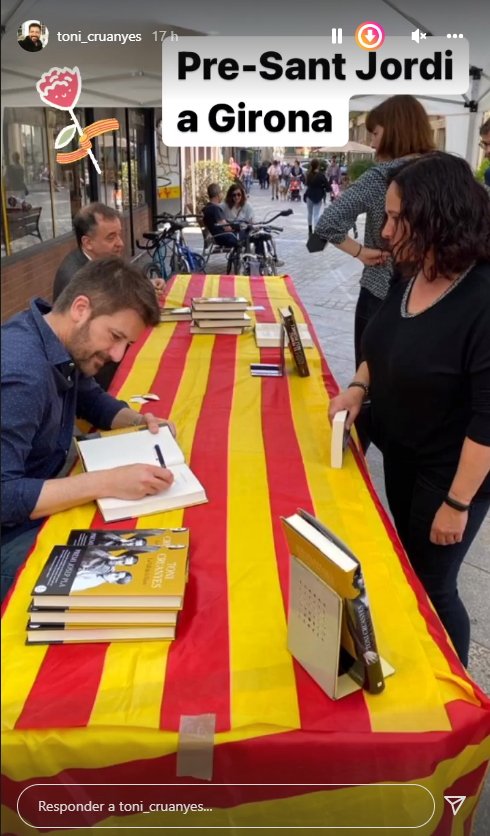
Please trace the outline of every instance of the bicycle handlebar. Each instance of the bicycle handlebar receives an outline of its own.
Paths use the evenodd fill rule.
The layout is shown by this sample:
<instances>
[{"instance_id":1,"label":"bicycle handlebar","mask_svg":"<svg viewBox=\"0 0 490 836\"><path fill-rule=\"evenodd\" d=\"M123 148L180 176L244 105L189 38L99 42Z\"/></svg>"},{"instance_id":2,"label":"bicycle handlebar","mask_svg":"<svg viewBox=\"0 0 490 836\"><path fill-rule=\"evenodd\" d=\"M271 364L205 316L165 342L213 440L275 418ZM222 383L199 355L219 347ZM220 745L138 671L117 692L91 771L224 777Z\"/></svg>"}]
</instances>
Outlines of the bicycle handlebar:
<instances>
[{"instance_id":1,"label":"bicycle handlebar","mask_svg":"<svg viewBox=\"0 0 490 836\"><path fill-rule=\"evenodd\" d=\"M193 214L187 214L177 213L173 215L167 212L163 212L156 215L155 218L157 220L172 222L179 220L187 221L189 219L197 219L199 215Z\"/></svg>"},{"instance_id":2,"label":"bicycle handlebar","mask_svg":"<svg viewBox=\"0 0 490 836\"><path fill-rule=\"evenodd\" d=\"M287 209L279 212L272 216L272 217L259 222L255 222L249 225L252 226L263 226L268 225L278 217L285 217L289 216L294 213L294 209Z\"/></svg>"},{"instance_id":3,"label":"bicycle handlebar","mask_svg":"<svg viewBox=\"0 0 490 836\"><path fill-rule=\"evenodd\" d=\"M143 233L143 238L146 239L142 245L137 238L136 242L136 246L140 249L149 251L159 246L162 241L171 240L176 232L185 228L185 224L173 221L172 222L166 221L166 228L156 232Z\"/></svg>"}]
</instances>

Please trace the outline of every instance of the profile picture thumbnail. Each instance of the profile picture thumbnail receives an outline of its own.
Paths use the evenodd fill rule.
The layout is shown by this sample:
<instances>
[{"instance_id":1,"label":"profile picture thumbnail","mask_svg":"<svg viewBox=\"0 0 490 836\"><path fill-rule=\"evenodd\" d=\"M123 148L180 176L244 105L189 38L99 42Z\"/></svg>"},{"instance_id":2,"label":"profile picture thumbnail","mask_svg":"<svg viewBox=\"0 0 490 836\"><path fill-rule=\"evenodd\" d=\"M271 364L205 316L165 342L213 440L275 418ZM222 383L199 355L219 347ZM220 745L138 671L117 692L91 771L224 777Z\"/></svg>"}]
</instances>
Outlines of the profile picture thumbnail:
<instances>
[{"instance_id":1,"label":"profile picture thumbnail","mask_svg":"<svg viewBox=\"0 0 490 836\"><path fill-rule=\"evenodd\" d=\"M28 52L39 52L48 44L49 33L45 24L36 20L27 20L18 27L17 34L18 45L24 50Z\"/></svg>"}]
</instances>

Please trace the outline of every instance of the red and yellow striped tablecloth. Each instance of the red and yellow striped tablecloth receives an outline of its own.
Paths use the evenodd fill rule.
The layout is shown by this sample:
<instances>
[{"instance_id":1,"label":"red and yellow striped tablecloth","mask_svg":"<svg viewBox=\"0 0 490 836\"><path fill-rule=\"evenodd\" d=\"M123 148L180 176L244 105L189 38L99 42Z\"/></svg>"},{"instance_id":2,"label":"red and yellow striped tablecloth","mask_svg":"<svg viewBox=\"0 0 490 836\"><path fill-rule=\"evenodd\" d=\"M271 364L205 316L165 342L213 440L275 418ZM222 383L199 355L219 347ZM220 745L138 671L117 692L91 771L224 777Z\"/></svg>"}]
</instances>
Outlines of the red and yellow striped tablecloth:
<instances>
[{"instance_id":1,"label":"red and yellow striped tablecloth","mask_svg":"<svg viewBox=\"0 0 490 836\"><path fill-rule=\"evenodd\" d=\"M141 527L189 526L191 530L191 572L176 642L166 643L25 647L24 636L31 590L52 545L66 542L70 529L102 526L94 503L53 516L42 528L35 547L18 578L3 615L3 774L4 832L22 836L33 831L15 813L19 793L34 782L59 786L60 797L87 798L93 791L80 785L202 783L211 813L190 813L175 820L166 812L165 826L198 825L210 827L282 827L282 822L315 828L341 819L381 827L415 826L430 818L419 834L467 834L489 756L490 702L466 675L408 564L394 532L375 495L362 461L349 452L343 470L329 469L328 399L337 388L318 346L307 352L312 376L301 380L289 364L286 378L253 378L248 364L271 355L256 348L253 336L191 336L186 322L162 325L150 331L125 359L112 386L122 398L151 391L159 396L158 413L176 422L180 443L190 464L207 489L209 504L134 521ZM332 703L285 650L288 555L279 520L299 506L314 512L361 556L381 651L396 670L380 697L361 692ZM293 304L299 318L308 321L289 277L247 279L227 276L181 276L174 280L167 304L188 304L197 295L243 295L265 309L256 313L258 321L276 320L278 306ZM215 714L216 725L212 784L175 776L180 716ZM368 783L422 784L434 798L428 816L402 792L354 786ZM151 813L115 814L88 818L105 826L143 828L155 822ZM455 818L443 795L468 796ZM223 786L231 784L254 784L245 790ZM180 802L185 787L174 788ZM126 521L113 527L134 527Z\"/></svg>"}]
</instances>

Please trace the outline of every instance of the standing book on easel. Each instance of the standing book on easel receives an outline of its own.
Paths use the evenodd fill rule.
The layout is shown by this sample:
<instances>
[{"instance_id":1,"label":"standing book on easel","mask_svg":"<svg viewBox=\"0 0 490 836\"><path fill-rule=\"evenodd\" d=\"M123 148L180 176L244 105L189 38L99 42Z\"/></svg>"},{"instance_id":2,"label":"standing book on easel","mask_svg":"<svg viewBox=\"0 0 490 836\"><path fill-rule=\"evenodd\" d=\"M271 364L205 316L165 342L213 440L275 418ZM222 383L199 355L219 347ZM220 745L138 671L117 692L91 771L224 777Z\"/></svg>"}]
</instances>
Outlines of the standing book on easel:
<instances>
[{"instance_id":1,"label":"standing book on easel","mask_svg":"<svg viewBox=\"0 0 490 836\"><path fill-rule=\"evenodd\" d=\"M288 307L279 309L279 313L286 332L290 350L298 371L298 374L302 377L307 377L310 373L304 349L292 306Z\"/></svg>"},{"instance_id":2,"label":"standing book on easel","mask_svg":"<svg viewBox=\"0 0 490 836\"><path fill-rule=\"evenodd\" d=\"M331 698L337 699L362 688L375 694L384 690L384 677L393 672L392 668L379 657L369 603L359 561L347 547L313 516L300 509L296 514L282 520L291 556L291 569L288 626L288 647L291 653Z\"/></svg>"}]
</instances>

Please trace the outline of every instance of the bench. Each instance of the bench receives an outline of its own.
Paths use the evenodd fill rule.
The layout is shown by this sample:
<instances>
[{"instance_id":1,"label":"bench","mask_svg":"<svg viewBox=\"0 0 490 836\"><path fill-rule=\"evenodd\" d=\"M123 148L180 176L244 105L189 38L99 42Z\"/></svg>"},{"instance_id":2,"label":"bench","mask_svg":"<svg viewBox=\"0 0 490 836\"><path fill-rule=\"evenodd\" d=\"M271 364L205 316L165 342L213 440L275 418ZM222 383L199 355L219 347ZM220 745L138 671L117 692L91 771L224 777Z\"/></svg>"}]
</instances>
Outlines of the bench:
<instances>
[{"instance_id":1,"label":"bench","mask_svg":"<svg viewBox=\"0 0 490 836\"><path fill-rule=\"evenodd\" d=\"M200 226L203 238L203 245L202 256L204 264L204 269L206 269L207 264L211 256L219 254L228 255L234 248L223 246L217 243L207 228L203 224L202 218L198 218L199 226Z\"/></svg>"},{"instance_id":2,"label":"bench","mask_svg":"<svg viewBox=\"0 0 490 836\"><path fill-rule=\"evenodd\" d=\"M43 240L39 228L39 223L42 207L34 207L34 208L23 210L24 209L7 208L7 215L10 240L16 240L32 234L41 241Z\"/></svg>"}]
</instances>

